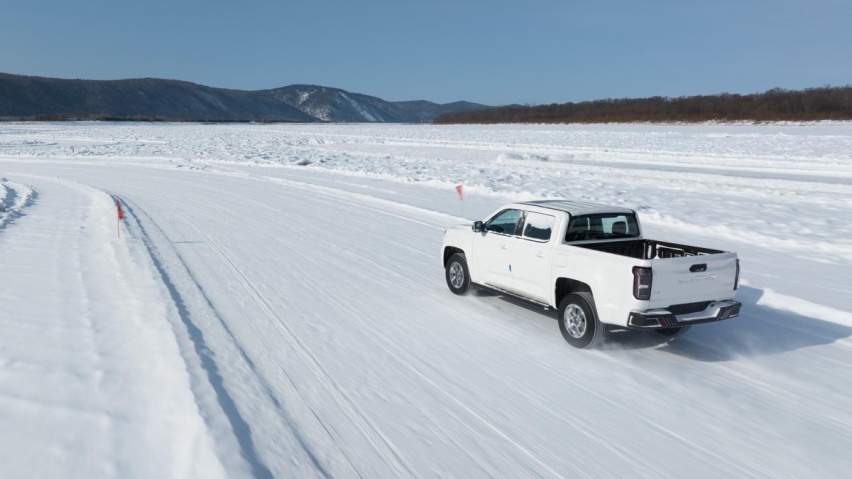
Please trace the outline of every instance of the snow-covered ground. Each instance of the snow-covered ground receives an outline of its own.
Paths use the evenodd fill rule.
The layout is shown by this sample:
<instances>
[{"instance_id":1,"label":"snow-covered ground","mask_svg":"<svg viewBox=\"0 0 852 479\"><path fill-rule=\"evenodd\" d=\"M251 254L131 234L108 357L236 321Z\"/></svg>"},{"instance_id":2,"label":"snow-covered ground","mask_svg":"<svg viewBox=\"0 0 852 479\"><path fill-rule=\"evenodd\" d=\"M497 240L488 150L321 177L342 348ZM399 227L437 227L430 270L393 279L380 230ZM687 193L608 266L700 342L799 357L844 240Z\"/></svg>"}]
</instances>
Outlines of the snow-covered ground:
<instances>
[{"instance_id":1,"label":"snow-covered ground","mask_svg":"<svg viewBox=\"0 0 852 479\"><path fill-rule=\"evenodd\" d=\"M849 477L852 438L852 124L618 126L205 125L73 123L0 124L0 477L409 477ZM637 208L649 236L736 251L743 262L742 317L694 328L678 340L663 342L653 334L614 332L600 350L577 351L561 340L554 314L496 294L456 297L446 290L438 253L445 226L483 217L507 200L554 197L574 198ZM117 230L113 197L123 202L125 219ZM466 190L462 207L453 186L460 182Z\"/></svg>"}]
</instances>

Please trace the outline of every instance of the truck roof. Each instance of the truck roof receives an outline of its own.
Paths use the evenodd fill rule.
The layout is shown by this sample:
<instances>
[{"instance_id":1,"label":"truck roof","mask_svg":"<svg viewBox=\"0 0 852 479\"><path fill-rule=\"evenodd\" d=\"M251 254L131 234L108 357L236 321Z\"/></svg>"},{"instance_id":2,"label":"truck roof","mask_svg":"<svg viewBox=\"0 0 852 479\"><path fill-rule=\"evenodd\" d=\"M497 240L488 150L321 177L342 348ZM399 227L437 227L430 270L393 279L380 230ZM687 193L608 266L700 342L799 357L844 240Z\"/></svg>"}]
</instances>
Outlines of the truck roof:
<instances>
[{"instance_id":1,"label":"truck roof","mask_svg":"<svg viewBox=\"0 0 852 479\"><path fill-rule=\"evenodd\" d=\"M562 200L550 200L528 201L518 204L533 206L567 212L573 216L580 215L604 213L622 213L626 214L633 213L633 209L611 206L588 202L560 199Z\"/></svg>"}]
</instances>

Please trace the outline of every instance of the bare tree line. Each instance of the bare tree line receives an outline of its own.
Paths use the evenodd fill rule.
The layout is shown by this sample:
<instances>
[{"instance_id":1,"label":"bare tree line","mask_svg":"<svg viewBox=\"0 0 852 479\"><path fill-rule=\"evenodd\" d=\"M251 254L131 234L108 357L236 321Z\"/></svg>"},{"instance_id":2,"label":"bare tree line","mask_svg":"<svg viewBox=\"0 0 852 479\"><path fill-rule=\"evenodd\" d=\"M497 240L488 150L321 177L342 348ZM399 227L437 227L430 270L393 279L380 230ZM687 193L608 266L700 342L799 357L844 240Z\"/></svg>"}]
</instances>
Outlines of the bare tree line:
<instances>
[{"instance_id":1,"label":"bare tree line","mask_svg":"<svg viewBox=\"0 0 852 479\"><path fill-rule=\"evenodd\" d=\"M706 95L674 98L664 97L654 97L638 99L608 99L585 102L531 106L514 105L481 110L461 111L441 115L434 120L435 124L475 123L480 124L509 123L613 123L646 122L769 121L852 120L852 86L812 88L794 91L777 88L762 93L745 95L733 94Z\"/></svg>"}]
</instances>

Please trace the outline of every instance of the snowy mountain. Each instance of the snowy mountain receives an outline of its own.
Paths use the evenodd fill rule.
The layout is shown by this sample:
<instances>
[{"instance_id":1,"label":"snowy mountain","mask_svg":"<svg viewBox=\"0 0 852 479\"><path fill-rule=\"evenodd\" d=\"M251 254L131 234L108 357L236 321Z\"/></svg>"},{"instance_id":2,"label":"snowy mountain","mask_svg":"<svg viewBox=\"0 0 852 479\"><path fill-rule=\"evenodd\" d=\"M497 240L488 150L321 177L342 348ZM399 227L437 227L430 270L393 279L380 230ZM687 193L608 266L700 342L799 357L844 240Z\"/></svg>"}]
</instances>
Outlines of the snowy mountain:
<instances>
[{"instance_id":1,"label":"snowy mountain","mask_svg":"<svg viewBox=\"0 0 852 479\"><path fill-rule=\"evenodd\" d=\"M408 122L415 121L413 116L392 104L379 98L360 94L352 93L340 89L311 85L293 85L263 92L284 103L323 121L338 122Z\"/></svg>"},{"instance_id":2,"label":"snowy mountain","mask_svg":"<svg viewBox=\"0 0 852 479\"><path fill-rule=\"evenodd\" d=\"M430 122L438 115L467 108L480 109L489 107L467 102L459 102L442 105L426 101L400 102L389 102L376 97L349 92L341 89L310 85L293 85L275 89L256 91L245 91L214 88L188 82L161 79L99 80L72 80L14 75L0 73L0 119L103 119L191 121L360 122Z\"/></svg>"},{"instance_id":3,"label":"snowy mountain","mask_svg":"<svg viewBox=\"0 0 852 479\"><path fill-rule=\"evenodd\" d=\"M463 101L445 104L439 104L423 100L413 101L388 102L380 98L346 91L341 89L312 85L293 85L263 92L322 121L337 122L408 122L423 123L430 122L436 117L442 114L470 109L485 109L489 106Z\"/></svg>"}]
</instances>

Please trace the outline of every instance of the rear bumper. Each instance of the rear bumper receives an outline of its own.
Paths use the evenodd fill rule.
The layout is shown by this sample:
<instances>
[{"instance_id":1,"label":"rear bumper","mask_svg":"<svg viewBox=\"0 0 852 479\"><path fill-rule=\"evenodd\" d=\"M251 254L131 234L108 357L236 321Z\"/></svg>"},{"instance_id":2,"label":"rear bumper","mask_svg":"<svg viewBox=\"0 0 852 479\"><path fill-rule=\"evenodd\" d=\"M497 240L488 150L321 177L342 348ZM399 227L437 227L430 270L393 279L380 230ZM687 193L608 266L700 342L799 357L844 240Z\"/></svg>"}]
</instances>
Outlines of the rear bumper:
<instances>
[{"instance_id":1,"label":"rear bumper","mask_svg":"<svg viewBox=\"0 0 852 479\"><path fill-rule=\"evenodd\" d=\"M627 326L634 329L654 329L680 327L689 325L719 321L735 317L739 315L742 303L731 300L711 302L703 311L686 314L676 315L666 309L656 309L644 311L634 311L629 314Z\"/></svg>"}]
</instances>

